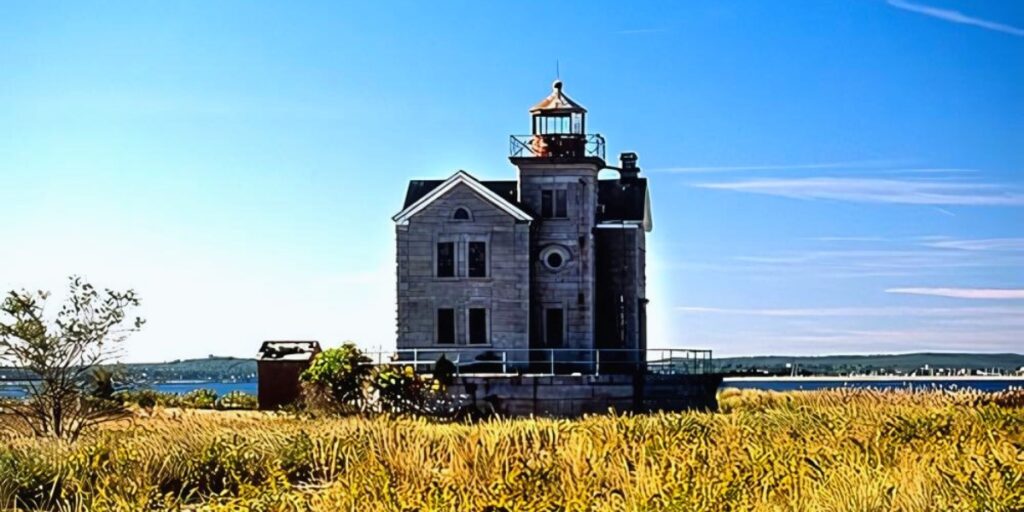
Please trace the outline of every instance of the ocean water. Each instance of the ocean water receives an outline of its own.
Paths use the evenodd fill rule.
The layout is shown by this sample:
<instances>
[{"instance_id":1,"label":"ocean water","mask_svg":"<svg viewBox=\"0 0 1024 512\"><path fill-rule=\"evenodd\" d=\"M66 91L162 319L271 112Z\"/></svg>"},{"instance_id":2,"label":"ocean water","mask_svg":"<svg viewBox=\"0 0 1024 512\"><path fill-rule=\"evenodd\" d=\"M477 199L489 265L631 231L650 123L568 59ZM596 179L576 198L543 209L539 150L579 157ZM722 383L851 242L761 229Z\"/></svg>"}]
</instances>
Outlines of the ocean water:
<instances>
[{"instance_id":1,"label":"ocean water","mask_svg":"<svg viewBox=\"0 0 1024 512\"><path fill-rule=\"evenodd\" d=\"M166 393L184 394L197 389L211 389L216 392L218 396L222 396L232 391L240 391L255 396L257 392L257 382L225 382L189 381L187 382L169 382L153 384L143 387ZM25 395L24 388L16 383L2 383L0 387L0 397L13 397L18 398Z\"/></svg>"}]
</instances>

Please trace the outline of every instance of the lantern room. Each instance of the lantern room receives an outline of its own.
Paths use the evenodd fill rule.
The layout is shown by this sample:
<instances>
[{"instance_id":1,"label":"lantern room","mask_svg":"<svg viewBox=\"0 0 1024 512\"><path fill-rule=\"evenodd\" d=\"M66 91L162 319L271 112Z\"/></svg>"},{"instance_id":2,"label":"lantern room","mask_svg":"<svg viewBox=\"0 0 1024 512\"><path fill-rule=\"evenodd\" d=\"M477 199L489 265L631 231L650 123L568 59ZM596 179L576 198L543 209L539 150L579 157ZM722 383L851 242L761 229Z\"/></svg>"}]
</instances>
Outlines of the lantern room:
<instances>
[{"instance_id":1,"label":"lantern room","mask_svg":"<svg viewBox=\"0 0 1024 512\"><path fill-rule=\"evenodd\" d=\"M585 123L586 109L564 94L562 90L563 85L560 80L555 80L551 94L530 109L532 120L532 135L576 135L581 136L585 134Z\"/></svg>"},{"instance_id":2,"label":"lantern room","mask_svg":"<svg viewBox=\"0 0 1024 512\"><path fill-rule=\"evenodd\" d=\"M551 93L529 110L531 117L531 134L527 136L512 135L510 142L510 158L544 158L557 161L572 161L597 158L604 162L604 140L599 134L586 134L586 118L587 110L567 96L563 91L563 84L559 79L553 83Z\"/></svg>"}]
</instances>

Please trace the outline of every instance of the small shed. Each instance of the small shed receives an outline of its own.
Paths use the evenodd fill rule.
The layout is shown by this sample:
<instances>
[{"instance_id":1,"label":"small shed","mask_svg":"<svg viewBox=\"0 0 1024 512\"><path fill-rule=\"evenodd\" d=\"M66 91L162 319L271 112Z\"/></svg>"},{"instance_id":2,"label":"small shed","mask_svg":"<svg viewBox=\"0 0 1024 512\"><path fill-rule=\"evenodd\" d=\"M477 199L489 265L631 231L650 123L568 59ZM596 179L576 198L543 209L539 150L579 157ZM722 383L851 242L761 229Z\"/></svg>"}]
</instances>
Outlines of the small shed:
<instances>
[{"instance_id":1,"label":"small shed","mask_svg":"<svg viewBox=\"0 0 1024 512\"><path fill-rule=\"evenodd\" d=\"M258 404L260 410L272 410L295 402L300 396L299 376L310 364L314 356L321 351L318 341L263 341L257 359L258 391Z\"/></svg>"}]
</instances>

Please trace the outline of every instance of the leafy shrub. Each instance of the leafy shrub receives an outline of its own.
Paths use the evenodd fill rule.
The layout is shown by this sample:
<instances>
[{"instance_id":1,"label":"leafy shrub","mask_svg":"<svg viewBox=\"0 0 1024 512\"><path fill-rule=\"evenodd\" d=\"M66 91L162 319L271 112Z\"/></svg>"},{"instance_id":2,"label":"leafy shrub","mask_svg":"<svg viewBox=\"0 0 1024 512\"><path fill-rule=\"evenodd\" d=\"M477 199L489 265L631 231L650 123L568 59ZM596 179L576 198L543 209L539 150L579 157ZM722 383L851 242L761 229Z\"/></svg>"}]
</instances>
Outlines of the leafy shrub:
<instances>
[{"instance_id":1,"label":"leafy shrub","mask_svg":"<svg viewBox=\"0 0 1024 512\"><path fill-rule=\"evenodd\" d=\"M90 377L91 395L95 398L110 400L114 398L115 389L114 382L115 376L114 372L107 368L101 367L97 367L91 372Z\"/></svg>"},{"instance_id":2,"label":"leafy shrub","mask_svg":"<svg viewBox=\"0 0 1024 512\"><path fill-rule=\"evenodd\" d=\"M205 388L200 388L181 395L177 402L180 407L202 409L211 409L216 406L218 398L217 394L214 390Z\"/></svg>"},{"instance_id":3,"label":"leafy shrub","mask_svg":"<svg viewBox=\"0 0 1024 512\"><path fill-rule=\"evenodd\" d=\"M395 414L413 413L418 412L426 394L424 383L411 366L400 367L393 365L382 365L374 368L370 380L370 386L380 411Z\"/></svg>"},{"instance_id":4,"label":"leafy shrub","mask_svg":"<svg viewBox=\"0 0 1024 512\"><path fill-rule=\"evenodd\" d=\"M114 398L125 404L131 404L148 409L158 405L165 407L171 407L178 406L179 396L173 393L164 393L151 389L135 389L131 390L120 391L114 394Z\"/></svg>"},{"instance_id":5,"label":"leafy shrub","mask_svg":"<svg viewBox=\"0 0 1024 512\"><path fill-rule=\"evenodd\" d=\"M257 398L241 391L236 390L227 393L216 400L216 408L223 410L233 409L236 410L242 409L247 410L257 409L258 405Z\"/></svg>"},{"instance_id":6,"label":"leafy shrub","mask_svg":"<svg viewBox=\"0 0 1024 512\"><path fill-rule=\"evenodd\" d=\"M411 366L382 365L375 368L370 378L370 388L377 412L395 415L415 415L444 421L461 418L472 413L467 405L458 398L446 394L446 387L439 378L427 378L416 373Z\"/></svg>"},{"instance_id":7,"label":"leafy shrub","mask_svg":"<svg viewBox=\"0 0 1024 512\"><path fill-rule=\"evenodd\" d=\"M363 410L366 404L364 391L366 380L372 370L372 360L365 356L353 343L347 342L340 347L324 350L316 355L307 369L299 376L304 385L304 393L309 405L316 408L325 408L340 412L357 412Z\"/></svg>"}]
</instances>

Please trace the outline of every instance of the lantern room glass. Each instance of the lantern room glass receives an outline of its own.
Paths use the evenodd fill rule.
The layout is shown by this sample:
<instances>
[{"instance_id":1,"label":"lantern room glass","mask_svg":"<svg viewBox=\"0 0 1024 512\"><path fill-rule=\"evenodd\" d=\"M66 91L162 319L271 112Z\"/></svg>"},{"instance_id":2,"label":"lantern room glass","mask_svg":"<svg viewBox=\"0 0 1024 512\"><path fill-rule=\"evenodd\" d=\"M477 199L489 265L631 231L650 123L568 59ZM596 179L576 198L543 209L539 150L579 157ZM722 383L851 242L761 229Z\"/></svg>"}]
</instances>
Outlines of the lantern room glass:
<instances>
[{"instance_id":1,"label":"lantern room glass","mask_svg":"<svg viewBox=\"0 0 1024 512\"><path fill-rule=\"evenodd\" d=\"M566 113L564 114L557 114L535 115L533 118L533 135L583 135L585 131L584 113Z\"/></svg>"}]
</instances>

